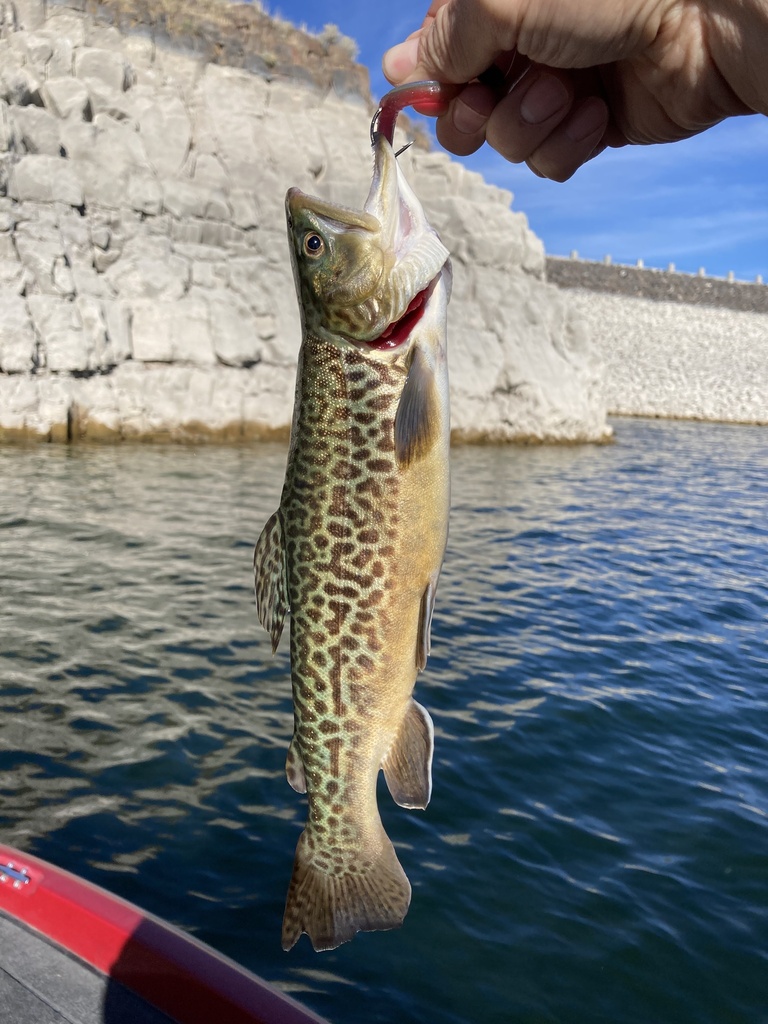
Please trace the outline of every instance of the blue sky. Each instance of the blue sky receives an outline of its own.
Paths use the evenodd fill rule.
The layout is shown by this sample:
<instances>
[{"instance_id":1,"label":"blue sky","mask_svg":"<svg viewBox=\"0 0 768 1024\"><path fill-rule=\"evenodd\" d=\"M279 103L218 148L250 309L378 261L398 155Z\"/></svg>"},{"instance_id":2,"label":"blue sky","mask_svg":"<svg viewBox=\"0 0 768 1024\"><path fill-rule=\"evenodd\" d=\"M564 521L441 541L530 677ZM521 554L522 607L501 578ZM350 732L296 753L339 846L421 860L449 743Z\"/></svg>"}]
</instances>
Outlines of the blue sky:
<instances>
[{"instance_id":1,"label":"blue sky","mask_svg":"<svg viewBox=\"0 0 768 1024\"><path fill-rule=\"evenodd\" d=\"M731 269L742 280L753 280L758 273L768 282L768 117L736 118L686 142L666 146L630 147L602 155L564 184L540 180L523 166L509 164L487 147L462 162L490 181L514 192L513 208L524 212L550 254L566 255L575 248L582 257L598 259L609 253L615 262L633 263L641 257L647 266L665 267L673 262L680 271L696 272L700 266L713 276L725 276ZM265 0L265 8L315 32L330 22L357 41L360 61L370 69L372 90L376 98L389 88L379 68L383 52L419 25L427 0L387 0L381 5L342 0Z\"/></svg>"}]
</instances>

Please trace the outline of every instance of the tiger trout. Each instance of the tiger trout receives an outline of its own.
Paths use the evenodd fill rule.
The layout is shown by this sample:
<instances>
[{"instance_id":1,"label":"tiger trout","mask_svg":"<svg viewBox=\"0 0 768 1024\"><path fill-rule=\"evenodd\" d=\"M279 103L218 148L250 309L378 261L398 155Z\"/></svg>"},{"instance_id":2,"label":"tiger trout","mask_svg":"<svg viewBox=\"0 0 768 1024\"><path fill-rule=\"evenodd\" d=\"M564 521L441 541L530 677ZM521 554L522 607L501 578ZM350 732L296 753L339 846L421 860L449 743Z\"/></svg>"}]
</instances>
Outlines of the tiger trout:
<instances>
[{"instance_id":1,"label":"tiger trout","mask_svg":"<svg viewBox=\"0 0 768 1024\"><path fill-rule=\"evenodd\" d=\"M308 820L298 842L283 921L282 944L289 950L305 931L316 950L333 949L360 930L391 929L403 923L412 889L381 822L375 792L381 768L394 801L406 808L425 808L430 798L433 728L429 713L411 697L417 674L427 663L433 605L447 537L449 501L449 403L446 358L446 315L451 283L450 259L398 165L392 143L398 89L394 109L384 100L371 129L375 171L363 211L344 208L290 189L286 198L288 233L303 330L286 476L279 507L266 524L254 552L257 610L276 650L288 610L295 729L285 765L290 786L308 796Z\"/></svg>"}]
</instances>

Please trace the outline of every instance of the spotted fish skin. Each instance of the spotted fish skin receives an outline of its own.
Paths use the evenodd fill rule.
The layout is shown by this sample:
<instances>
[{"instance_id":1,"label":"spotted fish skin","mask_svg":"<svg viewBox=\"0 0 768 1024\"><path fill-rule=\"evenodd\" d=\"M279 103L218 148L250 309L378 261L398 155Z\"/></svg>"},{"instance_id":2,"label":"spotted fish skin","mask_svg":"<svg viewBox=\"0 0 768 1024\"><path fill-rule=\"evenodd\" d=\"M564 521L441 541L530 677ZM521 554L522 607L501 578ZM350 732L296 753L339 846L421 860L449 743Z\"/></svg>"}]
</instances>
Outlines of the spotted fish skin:
<instances>
[{"instance_id":1,"label":"spotted fish skin","mask_svg":"<svg viewBox=\"0 0 768 1024\"><path fill-rule=\"evenodd\" d=\"M416 264L423 258L421 275L401 297L380 302L399 321L416 294L428 291L418 321L406 339L390 347L371 348L354 333L371 333L370 318L387 281L371 273L372 286L358 304L327 310L301 259L308 232L322 231L337 281L354 271L366 243L382 250L369 263L397 271L397 244L388 252L386 217L396 217L409 231L426 230L412 211L415 198L406 188L388 143L379 139L372 195L366 205L377 209L376 223L355 221L351 213L290 191L288 199L289 231L304 324L287 472L280 505L257 543L255 562L258 612L276 647L285 613L289 607L294 732L285 769L292 787L308 796L308 820L297 847L283 924L283 946L288 950L305 930L316 949L331 949L362 931L401 925L410 901L411 888L380 820L376 795L377 775L382 768L394 799L405 807L425 807L430 797L433 736L430 715L411 698L416 676L426 663L432 607L447 537L449 417L444 319L450 287L450 264L431 230L421 251L411 237L405 247ZM387 209L381 190L398 200L396 209ZM347 320L349 335L338 329Z\"/></svg>"}]
</instances>

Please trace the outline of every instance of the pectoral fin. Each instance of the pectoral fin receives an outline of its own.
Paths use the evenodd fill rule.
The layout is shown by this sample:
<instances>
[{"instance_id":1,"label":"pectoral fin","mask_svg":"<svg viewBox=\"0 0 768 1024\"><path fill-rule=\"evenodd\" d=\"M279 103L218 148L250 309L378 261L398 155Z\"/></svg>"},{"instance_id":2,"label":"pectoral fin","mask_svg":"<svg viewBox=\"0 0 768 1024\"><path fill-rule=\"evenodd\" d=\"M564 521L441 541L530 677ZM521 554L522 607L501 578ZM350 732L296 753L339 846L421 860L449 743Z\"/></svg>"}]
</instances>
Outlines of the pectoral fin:
<instances>
[{"instance_id":1,"label":"pectoral fin","mask_svg":"<svg viewBox=\"0 0 768 1024\"><path fill-rule=\"evenodd\" d=\"M276 650L282 633L286 613L289 609L282 524L279 509L268 520L257 542L254 552L255 595L259 620L271 637L273 654Z\"/></svg>"},{"instance_id":2,"label":"pectoral fin","mask_svg":"<svg viewBox=\"0 0 768 1024\"><path fill-rule=\"evenodd\" d=\"M382 763L385 778L392 797L399 805L408 808L425 809L431 796L431 770L434 742L434 727L428 711L415 701L411 699L396 738Z\"/></svg>"},{"instance_id":3,"label":"pectoral fin","mask_svg":"<svg viewBox=\"0 0 768 1024\"><path fill-rule=\"evenodd\" d=\"M289 783L296 792L303 794L307 792L307 786L304 765L297 744L295 734L291 741L288 752L286 762L286 775Z\"/></svg>"},{"instance_id":4,"label":"pectoral fin","mask_svg":"<svg viewBox=\"0 0 768 1024\"><path fill-rule=\"evenodd\" d=\"M421 349L416 345L395 418L394 430L395 453L399 467L405 468L428 452L440 432L440 400L434 373Z\"/></svg>"}]
</instances>

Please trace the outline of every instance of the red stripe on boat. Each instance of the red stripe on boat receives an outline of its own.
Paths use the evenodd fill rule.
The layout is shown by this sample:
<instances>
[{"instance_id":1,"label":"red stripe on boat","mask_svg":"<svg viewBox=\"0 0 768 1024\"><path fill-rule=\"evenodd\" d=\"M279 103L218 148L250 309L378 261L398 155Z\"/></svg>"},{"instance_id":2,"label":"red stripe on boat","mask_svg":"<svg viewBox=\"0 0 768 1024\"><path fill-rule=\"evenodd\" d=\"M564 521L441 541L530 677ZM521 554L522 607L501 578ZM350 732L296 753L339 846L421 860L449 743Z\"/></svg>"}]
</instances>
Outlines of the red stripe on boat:
<instances>
[{"instance_id":1,"label":"red stripe on boat","mask_svg":"<svg viewBox=\"0 0 768 1024\"><path fill-rule=\"evenodd\" d=\"M181 1024L209 1024L214 1021L225 1021L229 1024L327 1024L323 1019L204 944L105 890L40 859L0 844L0 909L39 932L107 976L126 986L157 1009L166 1013ZM20 881L17 875L25 875L30 881Z\"/></svg>"}]
</instances>

